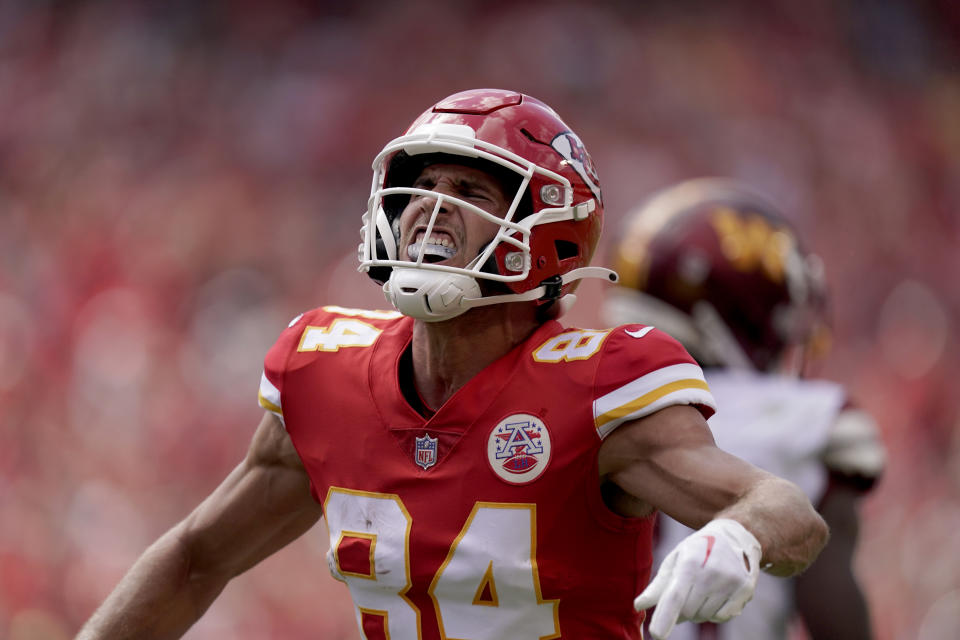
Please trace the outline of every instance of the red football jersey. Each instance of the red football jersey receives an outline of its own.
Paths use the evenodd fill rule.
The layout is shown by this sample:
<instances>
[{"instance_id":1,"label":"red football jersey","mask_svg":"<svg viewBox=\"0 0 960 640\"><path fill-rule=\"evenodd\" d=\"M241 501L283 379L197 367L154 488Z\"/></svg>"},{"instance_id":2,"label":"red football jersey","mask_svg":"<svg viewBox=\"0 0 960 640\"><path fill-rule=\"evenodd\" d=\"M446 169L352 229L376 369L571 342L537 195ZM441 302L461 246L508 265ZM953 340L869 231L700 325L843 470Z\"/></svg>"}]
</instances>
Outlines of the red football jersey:
<instances>
[{"instance_id":1,"label":"red football jersey","mask_svg":"<svg viewBox=\"0 0 960 640\"><path fill-rule=\"evenodd\" d=\"M280 416L309 474L312 492L323 507L330 534L329 570L351 590L359 626L367 640L437 640L441 638L503 640L640 638L640 618L631 603L650 578L652 518L626 519L608 510L601 499L597 460L601 441L620 424L674 404L694 404L708 417L715 406L700 369L678 342L661 332L634 324L612 330L567 329L552 320L472 379L427 420L410 406L400 388L398 362L411 340L413 321L396 313L324 307L296 318L267 355L260 393L260 404Z\"/></svg>"}]
</instances>

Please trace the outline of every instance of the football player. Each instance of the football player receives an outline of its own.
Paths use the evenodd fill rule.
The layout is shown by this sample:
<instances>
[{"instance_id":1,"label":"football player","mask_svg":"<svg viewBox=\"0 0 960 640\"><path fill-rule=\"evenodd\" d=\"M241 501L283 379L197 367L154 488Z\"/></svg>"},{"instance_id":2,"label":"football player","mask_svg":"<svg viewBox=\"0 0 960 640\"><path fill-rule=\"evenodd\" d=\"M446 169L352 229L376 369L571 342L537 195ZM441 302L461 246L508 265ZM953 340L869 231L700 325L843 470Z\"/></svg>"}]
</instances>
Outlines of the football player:
<instances>
[{"instance_id":1,"label":"football player","mask_svg":"<svg viewBox=\"0 0 960 640\"><path fill-rule=\"evenodd\" d=\"M672 638L787 638L794 611L801 615L811 638L870 639L869 609L851 568L858 530L857 499L879 478L885 457L872 417L852 405L843 388L835 383L801 377L809 362L823 354L828 343L827 298L821 260L802 246L795 230L773 204L737 181L706 178L683 182L653 196L628 218L625 234L615 247L614 262L622 278L604 303L608 321L639 324L634 330L653 325L677 338L700 363L720 411L707 421L720 447L801 486L831 527L832 536L820 559L793 581L760 575L754 600L741 616L715 628L686 624L678 626ZM691 530L666 516L658 521L655 559L660 562Z\"/></svg>"},{"instance_id":2,"label":"football player","mask_svg":"<svg viewBox=\"0 0 960 640\"><path fill-rule=\"evenodd\" d=\"M266 410L246 458L200 506L148 549L88 623L80 638L176 637L188 629L232 578L308 530L323 515L329 531L328 569L350 590L361 635L368 640L641 638L639 611L658 603L651 635L666 638L677 619L724 620L737 614L751 596L760 569L790 575L809 565L825 542L828 529L799 488L718 449L705 422L715 405L700 368L679 343L664 333L631 327L606 330L567 328L558 321L580 278L616 279L610 270L589 266L601 232L603 203L596 170L581 141L548 105L517 92L481 89L455 94L433 105L377 156L363 229L359 267L380 284L395 312L324 306L295 317L266 356L259 401ZM649 585L653 516L658 509L695 528Z\"/></svg>"}]
</instances>

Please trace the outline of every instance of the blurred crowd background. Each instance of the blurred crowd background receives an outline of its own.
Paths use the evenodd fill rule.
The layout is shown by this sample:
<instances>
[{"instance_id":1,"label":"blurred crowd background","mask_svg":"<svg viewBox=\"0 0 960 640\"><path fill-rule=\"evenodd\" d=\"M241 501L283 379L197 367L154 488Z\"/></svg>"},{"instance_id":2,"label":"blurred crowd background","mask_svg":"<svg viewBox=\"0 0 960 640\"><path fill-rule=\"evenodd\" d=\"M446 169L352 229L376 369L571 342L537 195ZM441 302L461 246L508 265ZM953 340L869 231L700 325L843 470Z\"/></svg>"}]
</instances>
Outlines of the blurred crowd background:
<instances>
[{"instance_id":1,"label":"blurred crowd background","mask_svg":"<svg viewBox=\"0 0 960 640\"><path fill-rule=\"evenodd\" d=\"M889 455L888 472L862 505L863 529L856 567L870 600L878 640L955 639L960 619L960 346L960 7L949 0L770 0L766 2L503 1L199 2L49 2L0 0L0 637L16 640L69 639L148 543L185 514L240 460L261 414L256 397L263 355L288 320L302 310L324 304L384 307L381 291L354 267L374 154L433 101L459 90L485 86L521 90L548 102L582 136L598 167L606 198L606 229L600 264L627 213L654 190L682 179L707 175L740 177L777 200L825 262L832 295L833 349L818 368L823 376L846 384L857 401L877 417ZM231 585L187 638L358 638L346 590L327 573L323 524ZM604 285L586 284L568 322L593 327Z\"/></svg>"}]
</instances>

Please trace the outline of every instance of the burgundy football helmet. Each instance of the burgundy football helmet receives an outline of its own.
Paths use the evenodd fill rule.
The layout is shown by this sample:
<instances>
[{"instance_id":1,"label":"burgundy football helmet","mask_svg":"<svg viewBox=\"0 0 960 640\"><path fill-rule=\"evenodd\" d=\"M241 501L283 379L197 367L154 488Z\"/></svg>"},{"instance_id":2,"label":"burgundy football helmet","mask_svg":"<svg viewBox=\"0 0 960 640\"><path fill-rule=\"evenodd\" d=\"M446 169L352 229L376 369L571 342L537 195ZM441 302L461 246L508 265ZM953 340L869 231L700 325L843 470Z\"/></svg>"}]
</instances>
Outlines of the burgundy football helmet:
<instances>
[{"instance_id":1,"label":"burgundy football helmet","mask_svg":"<svg viewBox=\"0 0 960 640\"><path fill-rule=\"evenodd\" d=\"M404 314L428 321L446 320L476 306L524 300L552 301L572 292L578 279L595 276L616 282L616 274L606 269L588 266L598 243L602 226L603 204L596 170L581 141L548 105L521 93L491 89L464 91L441 100L415 120L404 135L388 143L373 162L373 181L359 249L360 269L383 286L388 300ZM444 201L453 203L458 208L496 222L500 227L494 239L462 269L431 261L426 241L415 259L403 260L398 249L400 215L412 195L429 195L437 199L425 234L428 238ZM453 163L482 168L508 187L509 210L501 219L464 200L412 187L423 168L435 162Z\"/></svg>"},{"instance_id":2,"label":"burgundy football helmet","mask_svg":"<svg viewBox=\"0 0 960 640\"><path fill-rule=\"evenodd\" d=\"M705 178L684 182L660 192L629 217L626 231L615 248L614 264L622 279L606 303L607 320L618 324L636 322L655 325L676 337L703 366L719 366L798 374L812 349L822 349L826 334L827 299L821 260L801 247L796 232L774 205L734 180Z\"/></svg>"}]
</instances>

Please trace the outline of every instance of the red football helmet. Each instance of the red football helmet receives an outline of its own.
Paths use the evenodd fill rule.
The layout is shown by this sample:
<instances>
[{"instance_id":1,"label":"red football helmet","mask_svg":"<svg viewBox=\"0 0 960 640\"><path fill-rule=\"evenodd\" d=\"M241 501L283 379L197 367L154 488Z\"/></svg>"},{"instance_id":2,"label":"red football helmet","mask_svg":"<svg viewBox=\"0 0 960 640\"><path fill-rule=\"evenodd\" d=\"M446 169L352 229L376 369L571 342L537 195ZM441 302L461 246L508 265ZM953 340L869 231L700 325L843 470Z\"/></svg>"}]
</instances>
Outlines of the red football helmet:
<instances>
[{"instance_id":1,"label":"red football helmet","mask_svg":"<svg viewBox=\"0 0 960 640\"><path fill-rule=\"evenodd\" d=\"M702 365L747 368L798 374L811 350L822 350L826 336L827 299L821 260L801 247L795 230L772 204L740 183L730 180L707 178L683 182L656 195L630 216L624 237L615 248L614 264L621 277L620 285L607 301L606 310L610 322L653 324L675 336Z\"/></svg>"},{"instance_id":2,"label":"red football helmet","mask_svg":"<svg viewBox=\"0 0 960 640\"><path fill-rule=\"evenodd\" d=\"M404 314L429 321L448 320L475 306L522 300L554 300L573 291L577 279L599 276L615 282L617 275L605 269L588 267L599 240L602 226L603 204L596 170L581 141L548 105L520 93L491 89L478 89L458 93L438 102L415 120L404 135L388 143L373 162L374 176L360 244L360 268L383 286L388 300ZM403 260L397 248L399 216L412 194L438 197L426 234L432 229L444 200L501 225L494 239L464 269L426 261L426 242L415 259ZM484 169L515 191L506 195L512 206L500 219L463 200L411 187L423 168L435 162L455 163ZM499 284L480 287L477 279Z\"/></svg>"}]
</instances>

